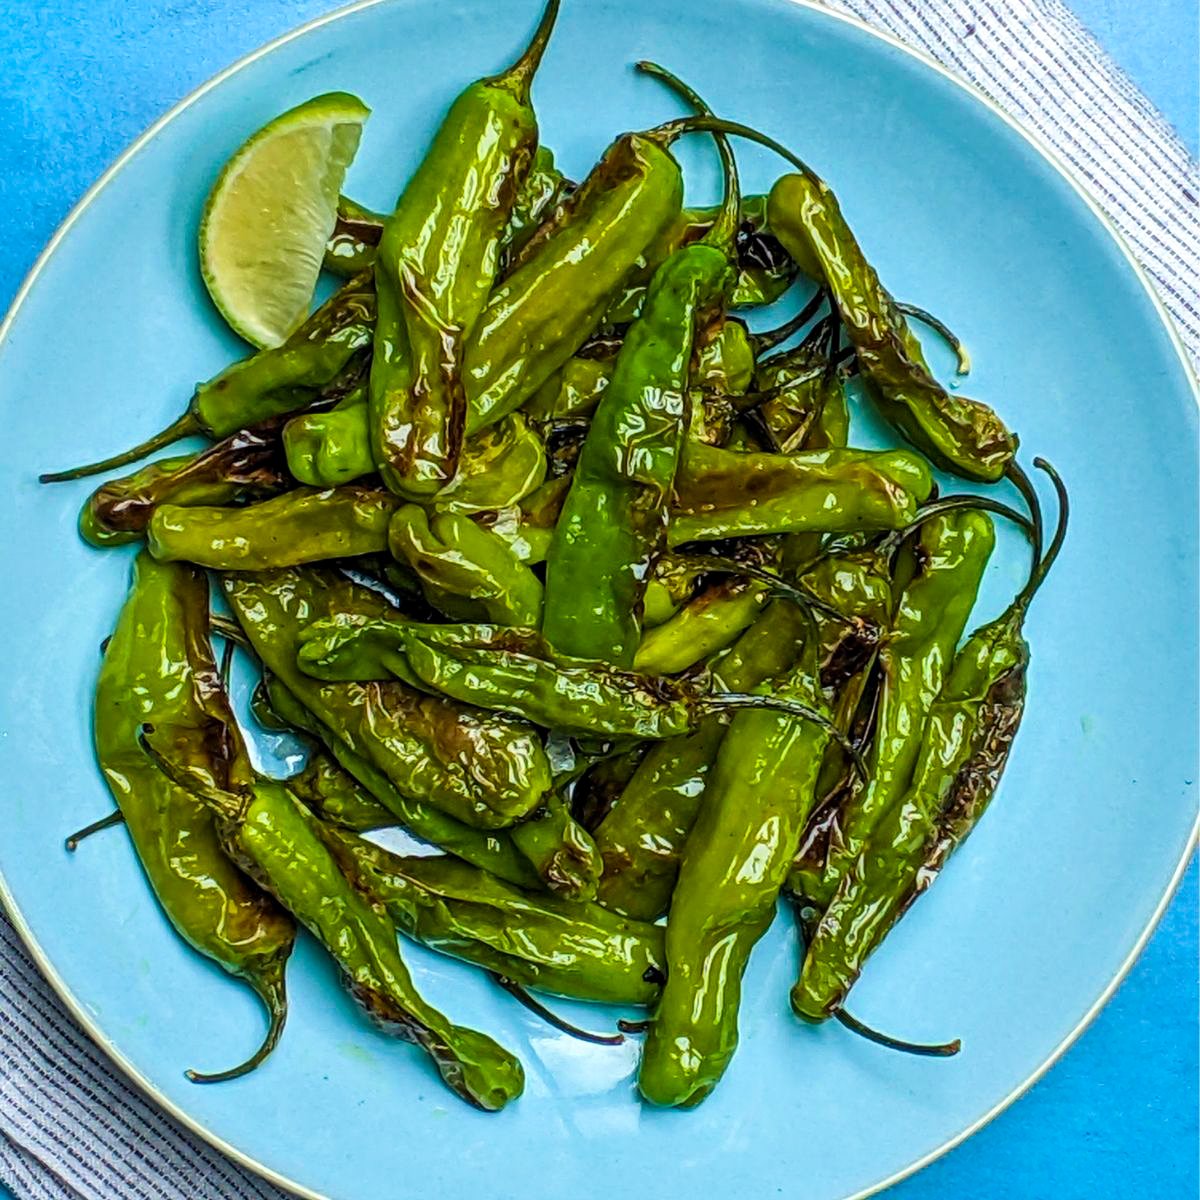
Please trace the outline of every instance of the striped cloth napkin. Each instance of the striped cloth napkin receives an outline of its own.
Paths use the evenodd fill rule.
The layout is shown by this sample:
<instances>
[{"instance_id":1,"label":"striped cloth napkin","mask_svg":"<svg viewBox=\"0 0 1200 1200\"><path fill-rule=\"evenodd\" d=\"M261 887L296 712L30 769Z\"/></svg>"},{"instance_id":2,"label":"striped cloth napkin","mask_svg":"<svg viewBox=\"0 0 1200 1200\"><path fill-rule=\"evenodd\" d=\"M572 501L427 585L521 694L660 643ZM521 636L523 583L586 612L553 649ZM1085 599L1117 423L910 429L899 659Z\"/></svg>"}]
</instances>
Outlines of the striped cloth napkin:
<instances>
[{"instance_id":1,"label":"striped cloth napkin","mask_svg":"<svg viewBox=\"0 0 1200 1200\"><path fill-rule=\"evenodd\" d=\"M1197 166L1173 130L1058 0L826 0L831 8L857 16L931 56L974 84L1056 150L1124 235L1157 287L1194 361L1200 362L1200 191ZM186 1130L127 1083L75 1025L29 959L8 921L0 914L0 1179L22 1200L283 1200L284 1193L239 1167Z\"/></svg>"}]
</instances>

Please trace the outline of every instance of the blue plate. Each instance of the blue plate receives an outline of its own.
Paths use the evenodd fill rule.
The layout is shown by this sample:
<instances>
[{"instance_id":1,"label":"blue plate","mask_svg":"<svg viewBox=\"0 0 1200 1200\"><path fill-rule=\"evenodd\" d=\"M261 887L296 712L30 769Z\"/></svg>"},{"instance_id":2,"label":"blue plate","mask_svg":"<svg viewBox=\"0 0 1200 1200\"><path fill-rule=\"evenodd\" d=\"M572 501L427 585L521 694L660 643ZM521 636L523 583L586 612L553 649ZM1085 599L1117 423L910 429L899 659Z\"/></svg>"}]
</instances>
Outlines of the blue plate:
<instances>
[{"instance_id":1,"label":"blue plate","mask_svg":"<svg viewBox=\"0 0 1200 1200\"><path fill-rule=\"evenodd\" d=\"M588 1046L548 1031L474 973L414 948L409 955L430 998L519 1051L528 1069L527 1095L499 1116L471 1112L440 1085L418 1051L372 1032L338 988L330 964L305 940L291 963L292 1019L278 1052L253 1076L218 1088L190 1085L182 1069L224 1067L257 1043L262 1017L250 993L180 944L158 912L121 832L96 837L71 858L62 836L110 807L89 746L89 709L99 650L125 593L130 554L86 549L73 527L87 484L39 488L34 473L105 454L160 426L186 404L192 384L244 351L211 310L196 270L195 234L202 202L218 168L249 132L281 110L325 89L353 89L375 108L348 188L369 204L389 206L450 98L465 82L506 62L534 23L536 0L462 6L400 0L350 8L271 45L203 88L145 135L83 200L33 272L4 328L0 357L5 429L3 532L11 579L0 600L0 623L11 632L0 691L4 901L49 977L93 1037L166 1108L243 1162L309 1196L593 1197L651 1188L659 1198L791 1195L827 1200L863 1194L916 1168L988 1120L1050 1065L1105 1000L1145 940L1179 875L1195 826L1196 397L1179 348L1129 253L1056 165L984 101L923 60L845 19L786 0L568 2L535 90L545 137L569 172L582 176L612 135L677 112L661 88L629 71L632 60L653 56L685 74L722 112L779 134L822 171L892 290L943 315L970 344L977 365L968 386L1001 409L1033 452L1052 458L1071 486L1076 513L1063 558L1028 621L1034 652L1029 710L998 800L980 829L872 963L855 997L860 1018L916 1038L964 1037L955 1061L914 1060L872 1047L838 1028L807 1029L790 1017L786 997L798 958L790 922L781 919L755 952L745 992L741 1049L720 1089L696 1112L649 1112L634 1099L635 1049ZM981 597L980 619L1003 607L1025 569L1019 540L1006 534ZM694 138L684 153L694 196L712 197L711 147ZM743 155L747 188L767 187L779 166L752 148ZM563 1006L594 1027L614 1014Z\"/></svg>"}]
</instances>

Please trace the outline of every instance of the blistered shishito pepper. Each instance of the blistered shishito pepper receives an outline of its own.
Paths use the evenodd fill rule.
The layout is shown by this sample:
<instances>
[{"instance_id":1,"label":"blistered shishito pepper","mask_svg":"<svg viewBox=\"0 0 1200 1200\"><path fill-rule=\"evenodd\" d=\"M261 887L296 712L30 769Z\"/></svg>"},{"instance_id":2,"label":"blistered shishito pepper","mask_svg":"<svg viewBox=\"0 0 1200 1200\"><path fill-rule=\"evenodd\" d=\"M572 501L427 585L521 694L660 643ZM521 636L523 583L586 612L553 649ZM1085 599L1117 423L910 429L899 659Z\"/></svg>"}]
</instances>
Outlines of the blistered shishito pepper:
<instances>
[{"instance_id":1,"label":"blistered shishito pepper","mask_svg":"<svg viewBox=\"0 0 1200 1200\"><path fill-rule=\"evenodd\" d=\"M984 511L960 510L934 517L923 524L915 536L912 577L898 594L890 627L879 651L880 689L869 759L870 779L840 812L830 841L829 856L819 892L806 898L822 909L867 843L873 825L894 807L909 785L931 706L940 691L973 606L995 541L992 520Z\"/></svg>"},{"instance_id":2,"label":"blistered shishito pepper","mask_svg":"<svg viewBox=\"0 0 1200 1200\"><path fill-rule=\"evenodd\" d=\"M503 828L536 809L551 786L550 768L539 738L529 729L489 714L466 710L439 697L419 694L399 683L321 684L307 677L295 667L302 628L319 619L365 611L374 615L389 609L382 599L332 574L308 569L224 576L222 583L227 597L261 661L341 743L385 774L403 795L432 804L465 823L480 828Z\"/></svg>"},{"instance_id":3,"label":"blistered shishito pepper","mask_svg":"<svg viewBox=\"0 0 1200 1200\"><path fill-rule=\"evenodd\" d=\"M369 408L372 450L388 488L409 499L429 498L452 480L458 468L466 429L467 399L464 384L464 346L482 313L497 274L502 239L537 145L537 125L529 92L557 16L559 0L548 0L541 22L525 52L506 72L472 83L456 98L384 227L375 262L378 314L371 371Z\"/></svg>"},{"instance_id":4,"label":"blistered shishito pepper","mask_svg":"<svg viewBox=\"0 0 1200 1200\"><path fill-rule=\"evenodd\" d=\"M322 838L316 820L282 783L260 778L234 786L214 784L172 762L169 745L159 746L156 730L146 729L147 750L180 787L187 786L218 815L240 867L281 902L333 957L354 1000L377 1026L419 1046L429 1054L444 1082L463 1099L486 1111L497 1111L523 1091L523 1071L518 1059L484 1034L452 1023L420 996L399 953L392 923L382 906L349 882Z\"/></svg>"},{"instance_id":5,"label":"blistered shishito pepper","mask_svg":"<svg viewBox=\"0 0 1200 1200\"><path fill-rule=\"evenodd\" d=\"M570 900L590 900L594 898L603 863L593 838L574 818L568 805L557 790L547 794L541 807L508 830L514 845L527 859L545 886L552 891Z\"/></svg>"},{"instance_id":6,"label":"blistered shishito pepper","mask_svg":"<svg viewBox=\"0 0 1200 1200\"><path fill-rule=\"evenodd\" d=\"M741 981L754 945L768 928L812 802L828 731L820 724L765 710L737 713L723 739L680 865L666 933L667 979L647 1033L638 1080L641 1096L656 1105L689 1107L701 1102L721 1078L737 1046ZM818 672L817 640L814 627L798 648L797 660L785 674L763 686L820 710L824 707Z\"/></svg>"},{"instance_id":7,"label":"blistered shishito pepper","mask_svg":"<svg viewBox=\"0 0 1200 1200\"><path fill-rule=\"evenodd\" d=\"M217 440L278 415L306 407L355 366L355 355L371 345L376 317L375 288L369 272L349 281L316 311L279 347L265 349L227 368L206 383L200 384L186 412L160 433L128 451L87 466L40 476L43 483L80 478L132 463L184 437L201 434Z\"/></svg>"},{"instance_id":8,"label":"blistered shishito pepper","mask_svg":"<svg viewBox=\"0 0 1200 1200\"><path fill-rule=\"evenodd\" d=\"M278 1041L286 1017L285 966L293 944L296 927L274 901L248 881L226 857L212 812L164 775L139 745L139 730L147 721L203 733L214 720L223 720L227 709L208 635L209 590L204 573L184 564L158 564L144 552L135 560L132 589L106 648L96 690L93 729L99 766L118 806L153 891L172 925L189 944L247 983L258 993L270 1015L270 1029L260 1049L243 1065L215 1076L191 1076L204 1081L236 1077L260 1063ZM226 783L246 778L250 769L243 747L232 742L228 756L204 765Z\"/></svg>"},{"instance_id":9,"label":"blistered shishito pepper","mask_svg":"<svg viewBox=\"0 0 1200 1200\"><path fill-rule=\"evenodd\" d=\"M82 536L92 544L101 547L139 540L144 534L154 512L161 505L226 505L249 499L261 498L289 486L280 445L281 418L276 418L251 428L238 431L213 447L195 454L154 461L125 477L105 483L89 497L80 513L79 527Z\"/></svg>"},{"instance_id":10,"label":"blistered shishito pepper","mask_svg":"<svg viewBox=\"0 0 1200 1200\"><path fill-rule=\"evenodd\" d=\"M929 496L933 480L925 463L912 452L833 449L788 455L729 451L689 440L677 475L667 540L673 547L687 542L776 533L820 532L834 533L901 528L915 519L918 505Z\"/></svg>"},{"instance_id":11,"label":"blistered shishito pepper","mask_svg":"<svg viewBox=\"0 0 1200 1200\"><path fill-rule=\"evenodd\" d=\"M539 887L539 878L524 854L516 848L507 830L483 830L460 821L430 803L404 795L376 765L353 750L308 710L275 673L270 673L265 677L267 697L274 712L289 725L320 740L342 769L367 792L361 803L342 792L336 798L327 791L315 800L314 811L327 818L359 829L399 822L419 837L500 878L528 888ZM301 677L297 685L304 691L312 682ZM302 786L306 802L313 798L312 790ZM382 810L393 815L390 822L382 819ZM376 801L379 808L372 810L368 796Z\"/></svg>"},{"instance_id":12,"label":"blistered shishito pepper","mask_svg":"<svg viewBox=\"0 0 1200 1200\"><path fill-rule=\"evenodd\" d=\"M226 507L162 505L155 510L146 533L150 552L161 561L187 561L216 570L267 570L326 560L381 552L387 548L387 527L400 501L385 491L352 485L335 489L296 489L260 503L238 508Z\"/></svg>"},{"instance_id":13,"label":"blistered shishito pepper","mask_svg":"<svg viewBox=\"0 0 1200 1200\"><path fill-rule=\"evenodd\" d=\"M481 619L498 624L536 628L541 620L543 585L534 573L517 558L506 539L474 522L469 516L450 513L428 514L418 505L405 505L396 511L389 526L388 544L396 560L407 563L420 579L429 604L457 620Z\"/></svg>"},{"instance_id":14,"label":"blistered shishito pepper","mask_svg":"<svg viewBox=\"0 0 1200 1200\"><path fill-rule=\"evenodd\" d=\"M1004 613L972 634L957 655L931 708L908 789L875 824L848 873L843 876L810 941L800 979L792 990L792 1008L806 1020L822 1021L838 1011L869 957L916 898L929 887L948 857L974 827L992 799L1008 759L1023 713L1030 651L1021 631L1029 604L1058 555L1066 530L1068 510L1065 490L1053 469L1039 459L1034 462L1050 473L1059 494L1060 520L1052 545L1034 569L1028 584Z\"/></svg>"},{"instance_id":15,"label":"blistered shishito pepper","mask_svg":"<svg viewBox=\"0 0 1200 1200\"><path fill-rule=\"evenodd\" d=\"M735 275L731 266L740 196L735 162L727 140L718 134L726 185L724 208L703 240L675 251L655 273L640 316L628 330L608 386L591 421L547 558L545 609L542 628L549 642L567 656L603 660L619 667L632 666L640 638L642 600L651 565L665 546L667 509L684 440L686 397L698 335L721 316Z\"/></svg>"},{"instance_id":16,"label":"blistered shishito pepper","mask_svg":"<svg viewBox=\"0 0 1200 1200\"><path fill-rule=\"evenodd\" d=\"M595 904L525 892L461 862L445 857L401 857L353 835L330 829L322 834L344 870L369 894L383 904L401 932L437 950L477 964L524 985L579 999L620 1004L648 1004L655 998L664 969L661 928L623 918Z\"/></svg>"},{"instance_id":17,"label":"blistered shishito pepper","mask_svg":"<svg viewBox=\"0 0 1200 1200\"><path fill-rule=\"evenodd\" d=\"M769 598L768 589L758 581L727 577L708 586L668 619L643 633L633 663L634 670L650 675L679 673L708 658L729 646L755 621Z\"/></svg>"},{"instance_id":18,"label":"blistered shishito pepper","mask_svg":"<svg viewBox=\"0 0 1200 1200\"><path fill-rule=\"evenodd\" d=\"M713 716L688 735L651 746L595 836L605 864L597 896L607 907L642 920L655 920L667 911L684 847L703 796L705 782L727 726L719 716ZM713 669L721 686L739 692L749 691L785 670L794 657L796 644L806 628L801 612L787 600L772 603Z\"/></svg>"},{"instance_id":19,"label":"blistered shishito pepper","mask_svg":"<svg viewBox=\"0 0 1200 1200\"><path fill-rule=\"evenodd\" d=\"M777 181L769 197L770 226L802 269L828 288L856 353L862 378L882 415L910 442L944 468L974 480L993 482L1001 478L1016 449L1016 439L989 406L943 388L931 375L919 345L902 314L863 253L828 186L813 175L789 174Z\"/></svg>"}]
</instances>

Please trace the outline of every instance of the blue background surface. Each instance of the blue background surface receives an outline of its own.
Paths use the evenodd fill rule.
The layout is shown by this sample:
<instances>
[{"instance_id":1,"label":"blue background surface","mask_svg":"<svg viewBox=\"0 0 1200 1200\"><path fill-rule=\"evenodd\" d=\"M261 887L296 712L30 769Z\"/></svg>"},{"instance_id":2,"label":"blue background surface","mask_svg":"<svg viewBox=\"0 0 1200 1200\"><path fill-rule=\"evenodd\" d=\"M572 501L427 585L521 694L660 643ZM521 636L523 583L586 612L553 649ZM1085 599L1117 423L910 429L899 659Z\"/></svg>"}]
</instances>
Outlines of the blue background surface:
<instances>
[{"instance_id":1,"label":"blue background surface","mask_svg":"<svg viewBox=\"0 0 1200 1200\"><path fill-rule=\"evenodd\" d=\"M904 1200L947 1195L1104 1200L1138 1194L1185 1198L1197 1195L1197 1078L1200 1067L1197 1039L1197 912L1198 874L1196 864L1145 954L1110 1005L1070 1054L1021 1102L956 1151L889 1193ZM332 6L324 0L118 0L11 0L0 22L0 192L8 235L0 241L0 308L6 306L43 244L83 191L133 137L197 84L267 39ZM1161 0L1134 6L1123 0L1072 0L1076 13L1173 122L1194 154L1200 141L1200 115L1197 110L1197 17L1195 0Z\"/></svg>"}]
</instances>

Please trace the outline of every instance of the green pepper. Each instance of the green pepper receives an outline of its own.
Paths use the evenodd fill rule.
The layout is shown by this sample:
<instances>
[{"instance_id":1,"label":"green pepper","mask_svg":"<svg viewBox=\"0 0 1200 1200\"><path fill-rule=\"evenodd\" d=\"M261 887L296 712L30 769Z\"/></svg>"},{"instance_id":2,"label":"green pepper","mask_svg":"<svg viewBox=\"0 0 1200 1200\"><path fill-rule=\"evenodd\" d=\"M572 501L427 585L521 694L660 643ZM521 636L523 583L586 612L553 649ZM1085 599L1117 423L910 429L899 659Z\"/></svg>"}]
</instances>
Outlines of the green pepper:
<instances>
[{"instance_id":1,"label":"green pepper","mask_svg":"<svg viewBox=\"0 0 1200 1200\"><path fill-rule=\"evenodd\" d=\"M523 410L531 419L539 421L585 417L590 417L599 403L612 378L614 363L610 360L576 356L567 360L559 370L546 381L524 406Z\"/></svg>"},{"instance_id":2,"label":"green pepper","mask_svg":"<svg viewBox=\"0 0 1200 1200\"><path fill-rule=\"evenodd\" d=\"M280 419L275 419L238 432L209 449L191 455L174 457L150 463L125 477L105 483L89 497L80 513L79 532L91 544L102 547L140 540L159 505L225 505L249 499L260 499L287 486L287 477L281 459L279 441Z\"/></svg>"},{"instance_id":3,"label":"green pepper","mask_svg":"<svg viewBox=\"0 0 1200 1200\"><path fill-rule=\"evenodd\" d=\"M641 1096L656 1105L693 1107L719 1082L737 1046L741 982L751 951L775 917L776 903L810 809L828 732L824 726L771 711L737 713L724 737L680 865L666 935L668 977L647 1034L638 1081ZM820 711L824 705L818 676L816 636L805 638L795 666L770 685L783 694Z\"/></svg>"},{"instance_id":4,"label":"green pepper","mask_svg":"<svg viewBox=\"0 0 1200 1200\"><path fill-rule=\"evenodd\" d=\"M338 487L375 472L375 465L371 450L366 396L364 392L330 410L303 413L291 418L284 427L283 440L288 469L298 482L315 487Z\"/></svg>"},{"instance_id":5,"label":"green pepper","mask_svg":"<svg viewBox=\"0 0 1200 1200\"><path fill-rule=\"evenodd\" d=\"M464 385L464 346L484 310L498 270L501 241L537 145L537 126L529 91L558 14L559 0L549 0L529 47L507 71L471 84L456 99L384 227L375 263L378 312L371 373L369 410L372 451L387 486L407 499L428 498L450 482L457 471L466 429L467 401Z\"/></svg>"},{"instance_id":6,"label":"green pepper","mask_svg":"<svg viewBox=\"0 0 1200 1200\"><path fill-rule=\"evenodd\" d=\"M398 823L398 817L370 794L327 752L319 750L310 753L304 768L286 780L288 788L317 816L340 827L359 832L368 832L394 826Z\"/></svg>"},{"instance_id":7,"label":"green pepper","mask_svg":"<svg viewBox=\"0 0 1200 1200\"><path fill-rule=\"evenodd\" d=\"M301 778L300 795L322 817L360 830L399 822L417 836L491 874L527 888L539 887L539 877L506 830L483 830L461 822L431 804L403 795L385 774L320 722L275 674L267 674L265 684L271 707L289 725L321 741L340 768L366 791L360 798L348 795L344 785L323 789L317 797ZM301 677L301 691L310 682ZM383 820L383 812L391 814L391 820Z\"/></svg>"},{"instance_id":8,"label":"green pepper","mask_svg":"<svg viewBox=\"0 0 1200 1200\"><path fill-rule=\"evenodd\" d=\"M702 798L705 782L727 726L719 716L708 717L692 734L651 745L608 816L601 823L594 834L605 864L597 898L607 907L641 920L655 920L668 909L683 850ZM733 691L747 692L784 671L795 657L795 647L805 628L802 615L791 602L775 601L713 668L721 685Z\"/></svg>"},{"instance_id":9,"label":"green pepper","mask_svg":"<svg viewBox=\"0 0 1200 1200\"><path fill-rule=\"evenodd\" d=\"M380 598L332 574L309 569L223 577L226 596L261 661L338 740L385 775L404 796L429 803L472 827L495 829L512 824L538 807L551 785L550 768L539 739L531 731L504 719L463 709L438 697L418 694L401 684L322 684L308 678L295 667L302 628L319 619L358 612L377 615L390 607Z\"/></svg>"},{"instance_id":10,"label":"green pepper","mask_svg":"<svg viewBox=\"0 0 1200 1200\"><path fill-rule=\"evenodd\" d=\"M676 481L668 538L671 547L689 542L781 532L844 532L901 528L915 518L918 504L929 496L933 482L927 466L915 455L906 451L869 451L833 449L789 455L735 452L691 441L687 442Z\"/></svg>"},{"instance_id":11,"label":"green pepper","mask_svg":"<svg viewBox=\"0 0 1200 1200\"><path fill-rule=\"evenodd\" d=\"M640 638L642 601L650 566L665 546L666 513L684 441L685 403L698 336L722 310L735 275L730 264L740 196L736 166L727 138L717 135L725 176L725 204L705 240L676 250L655 273L641 315L629 329L616 362L612 381L605 391L587 433L547 558L544 635L563 655L602 660L620 667L632 666Z\"/></svg>"},{"instance_id":12,"label":"green pepper","mask_svg":"<svg viewBox=\"0 0 1200 1200\"><path fill-rule=\"evenodd\" d=\"M685 670L727 647L757 619L768 599L768 589L761 583L728 577L710 585L668 619L643 633L633 663L633 669L647 675L674 674Z\"/></svg>"},{"instance_id":13,"label":"green pepper","mask_svg":"<svg viewBox=\"0 0 1200 1200\"><path fill-rule=\"evenodd\" d=\"M161 561L187 561L216 570L267 570L336 558L376 553L386 549L388 525L399 501L386 492L353 485L335 489L297 489L259 503L241 508L163 505L155 510L146 533L150 552Z\"/></svg>"},{"instance_id":14,"label":"green pepper","mask_svg":"<svg viewBox=\"0 0 1200 1200\"><path fill-rule=\"evenodd\" d=\"M528 860L543 883L550 890L570 900L589 900L594 898L604 864L593 838L574 818L568 805L557 791L550 791L539 809L511 828L510 835L515 846Z\"/></svg>"},{"instance_id":15,"label":"green pepper","mask_svg":"<svg viewBox=\"0 0 1200 1200\"><path fill-rule=\"evenodd\" d=\"M914 556L916 573L899 594L890 628L879 651L880 690L866 785L838 816L838 827L831 840L829 858L818 894L806 897L821 909L828 902L848 869L861 852L875 822L892 809L909 786L931 706L937 697L972 609L995 540L992 520L983 512L962 509L931 518L918 530Z\"/></svg>"},{"instance_id":16,"label":"green pepper","mask_svg":"<svg viewBox=\"0 0 1200 1200\"><path fill-rule=\"evenodd\" d=\"M242 868L270 892L306 927L337 963L349 994L379 1028L420 1046L429 1054L444 1082L463 1099L486 1111L497 1111L523 1091L523 1071L518 1059L484 1034L452 1023L420 997L399 954L394 928L382 905L373 901L347 880L320 834L316 820L281 783L258 778L231 791L181 769L159 747L158 731L147 728L147 749L178 785L190 787L219 817Z\"/></svg>"},{"instance_id":17,"label":"green pepper","mask_svg":"<svg viewBox=\"0 0 1200 1200\"><path fill-rule=\"evenodd\" d=\"M505 266L505 259L517 252L551 209L562 200L573 186L554 165L554 154L548 147L538 145L530 169L520 186L502 241L501 268ZM326 246L323 265L325 269L342 276L354 275L374 263L387 216L367 209L344 195L339 197L335 227Z\"/></svg>"},{"instance_id":18,"label":"green pepper","mask_svg":"<svg viewBox=\"0 0 1200 1200\"><path fill-rule=\"evenodd\" d=\"M474 522L470 517L448 513L430 515L416 505L405 505L396 511L389 526L388 543L395 558L409 565L421 580L429 604L462 621L479 617L497 624L538 627L542 608L542 584L530 569L518 560L506 540Z\"/></svg>"},{"instance_id":19,"label":"green pepper","mask_svg":"<svg viewBox=\"0 0 1200 1200\"><path fill-rule=\"evenodd\" d=\"M1038 458L1035 463L1050 473L1059 495L1060 515L1057 533L1044 559L1035 548L1035 567L1025 588L1002 615L974 632L958 653L929 712L908 787L867 833L865 844L842 878L809 944L801 975L790 996L795 1013L808 1020L821 1021L838 1011L869 957L916 898L930 886L948 857L975 826L995 794L1023 714L1030 650L1021 630L1030 602L1056 559L1065 536L1068 517L1067 495L1055 471Z\"/></svg>"},{"instance_id":20,"label":"green pepper","mask_svg":"<svg viewBox=\"0 0 1200 1200\"><path fill-rule=\"evenodd\" d=\"M456 478L437 495L435 503L440 510L456 513L481 513L505 508L517 504L542 485L546 477L547 465L545 445L541 437L521 414L514 413L476 435L467 443Z\"/></svg>"},{"instance_id":21,"label":"green pepper","mask_svg":"<svg viewBox=\"0 0 1200 1200\"><path fill-rule=\"evenodd\" d=\"M855 350L864 384L883 417L909 441L941 467L970 479L992 483L1000 479L1016 450L1016 439L989 406L943 388L931 375L920 346L889 292L884 288L850 230L830 189L813 175L788 174L776 182L769 197L770 226L802 269L828 288Z\"/></svg>"},{"instance_id":22,"label":"green pepper","mask_svg":"<svg viewBox=\"0 0 1200 1200\"><path fill-rule=\"evenodd\" d=\"M351 279L317 310L280 346L263 350L227 368L206 383L200 384L186 412L163 431L128 451L89 465L40 476L41 482L57 482L80 478L132 463L187 436L201 434L217 440L276 416L306 407L347 374L356 375L358 352L371 345L376 317L375 289L369 273Z\"/></svg>"},{"instance_id":23,"label":"green pepper","mask_svg":"<svg viewBox=\"0 0 1200 1200\"><path fill-rule=\"evenodd\" d=\"M579 999L620 1004L647 1004L654 1000L663 971L662 930L654 925L624 919L597 905L524 892L468 865L443 857L402 857L338 829L322 830L322 835L345 871L368 894L383 904L402 933L443 953L472 962L524 985Z\"/></svg>"},{"instance_id":24,"label":"green pepper","mask_svg":"<svg viewBox=\"0 0 1200 1200\"><path fill-rule=\"evenodd\" d=\"M774 356L760 364L755 374L754 387L769 396L758 410L774 451L789 454L797 451L844 447L847 441L849 418L842 373L831 366L823 330L816 339L807 339L793 350Z\"/></svg>"},{"instance_id":25,"label":"green pepper","mask_svg":"<svg viewBox=\"0 0 1200 1200\"><path fill-rule=\"evenodd\" d=\"M166 723L202 732L228 712L208 638L208 583L203 573L185 565L158 564L143 551L135 561L132 589L106 649L96 689L93 732L99 766L122 815L151 888L172 925L190 945L251 986L265 1004L271 1022L263 1045L244 1065L216 1076L191 1076L203 1080L231 1078L250 1070L267 1056L282 1032L287 1013L284 972L296 933L291 919L236 869L224 852L214 817L204 805L165 776L139 746L138 733L145 722ZM230 744L231 756L212 765L222 783L246 777L249 767L243 746Z\"/></svg>"}]
</instances>

